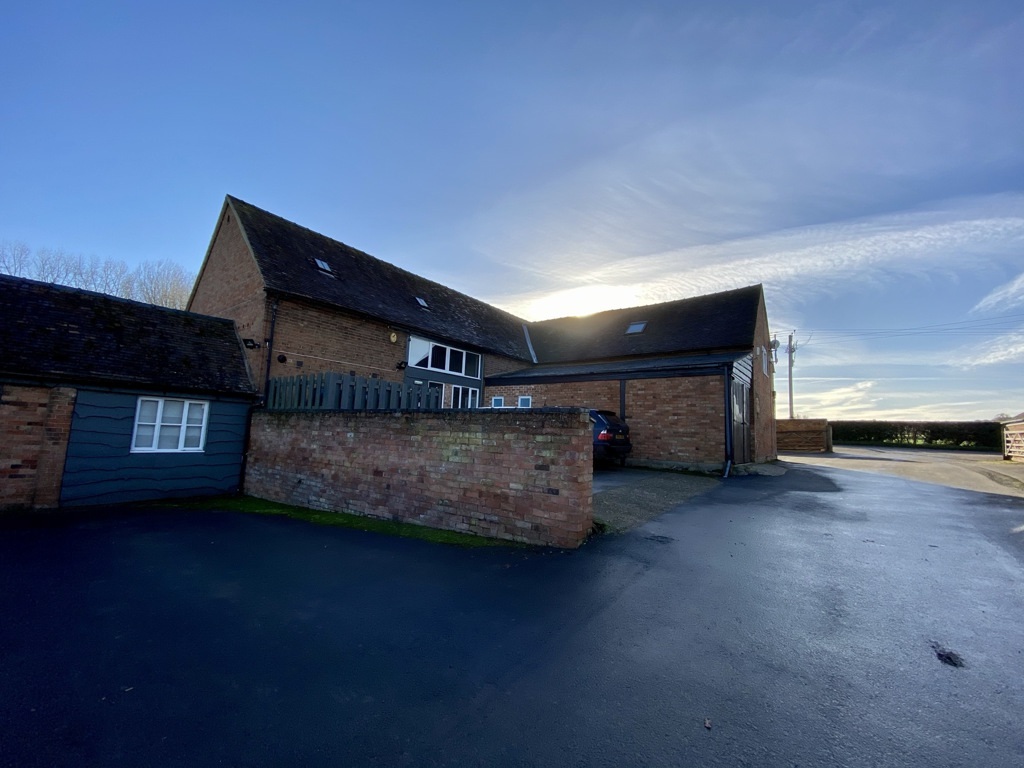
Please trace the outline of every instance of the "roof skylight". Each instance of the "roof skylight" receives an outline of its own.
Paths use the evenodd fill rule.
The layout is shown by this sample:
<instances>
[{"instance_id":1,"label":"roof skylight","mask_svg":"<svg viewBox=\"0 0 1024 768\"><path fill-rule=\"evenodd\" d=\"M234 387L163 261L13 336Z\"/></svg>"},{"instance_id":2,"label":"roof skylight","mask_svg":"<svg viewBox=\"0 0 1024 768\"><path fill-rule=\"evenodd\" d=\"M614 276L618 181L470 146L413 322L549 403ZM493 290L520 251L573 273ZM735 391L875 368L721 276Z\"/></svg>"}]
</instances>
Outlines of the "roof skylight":
<instances>
[{"instance_id":1,"label":"roof skylight","mask_svg":"<svg viewBox=\"0 0 1024 768\"><path fill-rule=\"evenodd\" d=\"M420 307L425 309L429 309L429 306L426 300L421 297L417 296L416 300Z\"/></svg>"},{"instance_id":2,"label":"roof skylight","mask_svg":"<svg viewBox=\"0 0 1024 768\"><path fill-rule=\"evenodd\" d=\"M316 265L320 270L330 274L333 272L330 266L326 261L319 259L314 259Z\"/></svg>"},{"instance_id":3,"label":"roof skylight","mask_svg":"<svg viewBox=\"0 0 1024 768\"><path fill-rule=\"evenodd\" d=\"M637 321L629 324L629 325L625 333L628 335L633 334L637 334L642 333L645 329L648 321Z\"/></svg>"}]
</instances>

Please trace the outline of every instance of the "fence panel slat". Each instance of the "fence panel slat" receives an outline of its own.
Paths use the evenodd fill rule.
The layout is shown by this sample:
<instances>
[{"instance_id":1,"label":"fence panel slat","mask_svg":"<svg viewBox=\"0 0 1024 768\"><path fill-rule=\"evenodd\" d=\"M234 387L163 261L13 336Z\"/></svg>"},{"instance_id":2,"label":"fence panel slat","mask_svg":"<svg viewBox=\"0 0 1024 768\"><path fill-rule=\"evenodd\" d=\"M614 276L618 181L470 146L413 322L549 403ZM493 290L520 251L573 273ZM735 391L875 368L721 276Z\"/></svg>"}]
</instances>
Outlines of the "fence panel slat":
<instances>
[{"instance_id":1,"label":"fence panel slat","mask_svg":"<svg viewBox=\"0 0 1024 768\"><path fill-rule=\"evenodd\" d=\"M268 383L265 404L269 411L316 411L325 410L368 411L405 410L412 411L439 410L442 404L443 388L425 383L409 384L334 372L320 372L307 374L271 378Z\"/></svg>"}]
</instances>

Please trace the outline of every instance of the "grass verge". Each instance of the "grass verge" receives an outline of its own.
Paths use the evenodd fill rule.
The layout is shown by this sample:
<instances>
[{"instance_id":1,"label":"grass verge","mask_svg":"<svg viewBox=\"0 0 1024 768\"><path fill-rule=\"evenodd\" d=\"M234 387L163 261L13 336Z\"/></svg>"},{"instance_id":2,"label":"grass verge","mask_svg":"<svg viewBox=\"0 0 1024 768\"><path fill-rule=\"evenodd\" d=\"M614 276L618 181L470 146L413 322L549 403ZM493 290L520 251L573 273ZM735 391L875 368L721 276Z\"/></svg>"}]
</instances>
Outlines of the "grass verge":
<instances>
[{"instance_id":1,"label":"grass verge","mask_svg":"<svg viewBox=\"0 0 1024 768\"><path fill-rule=\"evenodd\" d=\"M342 512L316 510L269 501L248 496L220 496L208 498L161 502L153 506L215 511L230 511L254 514L281 516L316 524L342 527L463 547L503 547L532 548L528 545L518 542L495 539L454 531L433 528L404 522L368 517Z\"/></svg>"}]
</instances>

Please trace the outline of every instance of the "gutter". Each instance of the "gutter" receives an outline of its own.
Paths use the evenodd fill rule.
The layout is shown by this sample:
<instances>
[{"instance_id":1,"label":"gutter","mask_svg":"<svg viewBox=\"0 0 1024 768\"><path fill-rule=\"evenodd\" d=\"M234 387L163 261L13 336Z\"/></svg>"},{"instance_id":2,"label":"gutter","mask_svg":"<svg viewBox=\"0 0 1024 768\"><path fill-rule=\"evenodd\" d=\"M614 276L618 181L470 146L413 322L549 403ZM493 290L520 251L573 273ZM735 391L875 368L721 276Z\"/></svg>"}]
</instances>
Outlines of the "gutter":
<instances>
[{"instance_id":1,"label":"gutter","mask_svg":"<svg viewBox=\"0 0 1024 768\"><path fill-rule=\"evenodd\" d=\"M269 336L266 340L267 348L264 385L262 395L263 402L265 402L269 389L270 373L274 338L279 301L276 297L272 299L271 310L271 320Z\"/></svg>"},{"instance_id":2,"label":"gutter","mask_svg":"<svg viewBox=\"0 0 1024 768\"><path fill-rule=\"evenodd\" d=\"M724 388L725 406L725 462L723 472L723 478L728 477L733 461L734 455L733 438L732 399L731 395L732 383L732 365L727 365L723 367L723 371L725 378Z\"/></svg>"}]
</instances>

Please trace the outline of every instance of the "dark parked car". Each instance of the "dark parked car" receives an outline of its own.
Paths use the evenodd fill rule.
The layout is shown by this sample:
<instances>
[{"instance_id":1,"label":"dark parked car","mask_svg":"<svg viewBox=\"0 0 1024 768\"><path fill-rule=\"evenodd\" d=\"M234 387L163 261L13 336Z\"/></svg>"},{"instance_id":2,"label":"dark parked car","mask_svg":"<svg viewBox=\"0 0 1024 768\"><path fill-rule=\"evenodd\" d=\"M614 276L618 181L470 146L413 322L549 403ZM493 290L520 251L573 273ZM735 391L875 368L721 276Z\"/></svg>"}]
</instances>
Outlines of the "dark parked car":
<instances>
[{"instance_id":1,"label":"dark parked car","mask_svg":"<svg viewBox=\"0 0 1024 768\"><path fill-rule=\"evenodd\" d=\"M632 449L628 424L612 411L600 410L590 410L590 419L592 423L593 431L594 460L618 460L621 465L625 467L626 459Z\"/></svg>"}]
</instances>

